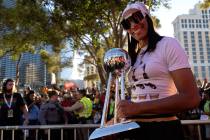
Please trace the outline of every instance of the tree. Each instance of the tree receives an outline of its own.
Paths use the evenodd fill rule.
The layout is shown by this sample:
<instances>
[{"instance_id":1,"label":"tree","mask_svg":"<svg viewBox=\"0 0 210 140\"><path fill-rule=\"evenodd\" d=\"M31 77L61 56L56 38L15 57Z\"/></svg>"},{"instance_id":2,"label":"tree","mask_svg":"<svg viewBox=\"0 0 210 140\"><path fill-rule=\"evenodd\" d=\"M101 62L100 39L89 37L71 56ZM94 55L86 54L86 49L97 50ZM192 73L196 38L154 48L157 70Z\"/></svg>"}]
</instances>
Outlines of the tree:
<instances>
[{"instance_id":1,"label":"tree","mask_svg":"<svg viewBox=\"0 0 210 140\"><path fill-rule=\"evenodd\" d=\"M121 17L121 13L124 8L128 2L128 0L70 0L72 1L64 0L63 1L53 0L55 10L51 14L56 17L57 20L62 26L63 20L67 23L63 29L65 29L69 36L73 37L74 43L74 47L77 49L82 49L87 51L94 60L96 64L100 78L102 84L105 84L106 75L103 68L103 54L109 49L115 47L119 47L121 48L125 46L126 40L126 36L123 32L123 30L120 25ZM161 0L157 1L153 0L146 1L152 12L160 5L168 6L167 0ZM43 0L42 2L49 4L49 0ZM53 13L55 11L60 14L60 16Z\"/></svg>"},{"instance_id":2,"label":"tree","mask_svg":"<svg viewBox=\"0 0 210 140\"><path fill-rule=\"evenodd\" d=\"M12 59L17 61L16 66L16 85L20 84L19 83L19 65L22 55L23 52L34 52L33 42L34 43L36 42L36 38L34 38L34 36L30 38L30 36L28 33L26 28L24 29L23 29L14 22L15 19L18 20L19 20L16 15L17 10L14 7L10 8L6 8L2 6L0 7L1 19L1 27L2 31L0 35L0 43L1 41L0 48L0 57L2 57L8 54L10 54L10 55ZM11 18L12 17L13 17L15 18Z\"/></svg>"},{"instance_id":3,"label":"tree","mask_svg":"<svg viewBox=\"0 0 210 140\"><path fill-rule=\"evenodd\" d=\"M200 4L201 8L206 9L210 7L210 1L208 0L204 0L202 4L201 2L201 6Z\"/></svg>"},{"instance_id":4,"label":"tree","mask_svg":"<svg viewBox=\"0 0 210 140\"><path fill-rule=\"evenodd\" d=\"M60 31L60 30L55 23L51 24L46 12L43 7L39 4L32 1L27 1L27 4L20 0L21 1L17 1L15 6L8 8L1 6L0 9L0 15L1 19L0 24L1 31L0 38L0 58L8 54L15 60L17 61L16 70L16 83L18 86L19 76L19 65L22 54L26 52L33 53L40 53L42 57L42 55L47 46L53 45L51 53L47 53L49 55L45 61L48 65L50 72L59 72L61 63L60 65L59 53L62 48L64 48L64 33ZM51 60L56 58L56 61L50 62ZM46 53L45 57L46 58Z\"/></svg>"},{"instance_id":5,"label":"tree","mask_svg":"<svg viewBox=\"0 0 210 140\"><path fill-rule=\"evenodd\" d=\"M17 12L17 16L22 20L14 20L15 26L13 27L23 27L20 29L25 29L37 38L37 40L43 44L52 44L54 52L59 52L63 48L62 41L70 37L73 41L73 45L74 49L79 49L86 50L89 54L94 60L96 64L101 82L104 85L106 81L106 75L103 68L103 54L109 49L115 47L124 48L126 41L126 36L120 24L121 18L121 12L125 7L129 0L35 0L31 1L25 0L17 0L18 6L16 10L21 12ZM146 0L142 1L147 4L152 12L153 11L160 6L168 7L168 0ZM34 30L36 32L30 32Z\"/></svg>"}]
</instances>

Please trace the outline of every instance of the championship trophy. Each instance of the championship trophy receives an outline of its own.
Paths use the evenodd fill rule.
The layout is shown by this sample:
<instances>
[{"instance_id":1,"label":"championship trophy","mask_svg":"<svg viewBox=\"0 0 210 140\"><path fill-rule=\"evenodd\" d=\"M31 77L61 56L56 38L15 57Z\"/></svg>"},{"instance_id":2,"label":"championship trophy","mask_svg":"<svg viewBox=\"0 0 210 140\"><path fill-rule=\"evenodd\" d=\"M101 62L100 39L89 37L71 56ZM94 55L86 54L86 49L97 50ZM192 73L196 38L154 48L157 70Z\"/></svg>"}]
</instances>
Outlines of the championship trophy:
<instances>
[{"instance_id":1,"label":"championship trophy","mask_svg":"<svg viewBox=\"0 0 210 140\"><path fill-rule=\"evenodd\" d=\"M126 119L121 118L120 122L117 122L117 110L116 106L120 99L121 100L125 100L125 74L129 69L131 65L131 60L127 52L124 50L120 48L112 48L105 53L104 60L104 68L108 74L108 79L106 92L105 99L100 127L100 128L95 129L92 133L89 138L90 140L118 133L138 128L140 127L136 122L128 121L124 120ZM109 103L110 95L111 83L114 75L115 79L115 107L114 120L114 124L112 125L105 125L107 119L107 115ZM121 95L119 95L119 83L121 84L120 87Z\"/></svg>"}]
</instances>

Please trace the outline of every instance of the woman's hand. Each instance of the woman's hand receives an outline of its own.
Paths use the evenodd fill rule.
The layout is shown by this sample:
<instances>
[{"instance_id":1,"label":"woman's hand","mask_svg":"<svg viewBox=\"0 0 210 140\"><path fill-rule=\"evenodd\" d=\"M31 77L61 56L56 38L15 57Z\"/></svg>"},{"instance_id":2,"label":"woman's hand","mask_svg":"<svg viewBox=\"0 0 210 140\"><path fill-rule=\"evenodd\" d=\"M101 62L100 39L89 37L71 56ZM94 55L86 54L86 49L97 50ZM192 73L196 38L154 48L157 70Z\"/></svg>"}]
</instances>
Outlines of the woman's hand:
<instances>
[{"instance_id":1,"label":"woman's hand","mask_svg":"<svg viewBox=\"0 0 210 140\"><path fill-rule=\"evenodd\" d=\"M112 119L106 122L105 125L106 126L113 125L114 123L114 118L112 118Z\"/></svg>"},{"instance_id":2,"label":"woman's hand","mask_svg":"<svg viewBox=\"0 0 210 140\"><path fill-rule=\"evenodd\" d=\"M136 106L136 104L130 101L126 100L123 100L119 101L119 102L117 106L117 117L120 118L125 118L130 117L138 113L136 112L138 107L134 107Z\"/></svg>"}]
</instances>

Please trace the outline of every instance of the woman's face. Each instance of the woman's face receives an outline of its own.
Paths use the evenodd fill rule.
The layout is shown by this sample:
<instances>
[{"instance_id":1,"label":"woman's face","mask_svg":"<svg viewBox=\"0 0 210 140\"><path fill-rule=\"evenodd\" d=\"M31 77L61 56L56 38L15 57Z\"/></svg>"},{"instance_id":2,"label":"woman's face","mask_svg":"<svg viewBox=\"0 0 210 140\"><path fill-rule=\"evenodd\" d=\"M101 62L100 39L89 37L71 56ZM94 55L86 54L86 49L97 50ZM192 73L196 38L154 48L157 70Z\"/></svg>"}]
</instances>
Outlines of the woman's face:
<instances>
[{"instance_id":1,"label":"woman's face","mask_svg":"<svg viewBox=\"0 0 210 140\"><path fill-rule=\"evenodd\" d=\"M130 24L131 25L129 29L127 29L127 32L134 38L138 41L143 40L145 40L146 41L148 37L147 35L148 33L148 24L146 18L142 18L144 19L139 20L139 23L134 23L133 21L129 20ZM133 15L131 14L138 12L136 11L140 11L136 9L131 9L127 11L126 11L123 16L123 19L127 19Z\"/></svg>"}]
</instances>

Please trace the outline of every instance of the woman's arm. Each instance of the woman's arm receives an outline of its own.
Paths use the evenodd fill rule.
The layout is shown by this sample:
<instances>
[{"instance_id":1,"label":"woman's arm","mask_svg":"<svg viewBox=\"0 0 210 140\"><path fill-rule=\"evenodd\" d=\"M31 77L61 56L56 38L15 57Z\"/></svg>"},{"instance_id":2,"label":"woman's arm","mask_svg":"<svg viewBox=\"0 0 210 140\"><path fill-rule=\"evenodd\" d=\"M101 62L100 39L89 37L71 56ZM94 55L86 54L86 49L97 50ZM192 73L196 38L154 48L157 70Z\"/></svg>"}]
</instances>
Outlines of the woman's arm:
<instances>
[{"instance_id":1,"label":"woman's arm","mask_svg":"<svg viewBox=\"0 0 210 140\"><path fill-rule=\"evenodd\" d=\"M198 106L200 101L200 97L198 91L191 69L187 68L177 70L173 71L170 73L172 77L177 88L179 94L174 95L166 98L145 102L135 103L127 101L120 101L117 108L118 110L118 117L122 118L127 117L131 117L135 115L146 114L160 114L177 113L186 110L194 108Z\"/></svg>"},{"instance_id":2,"label":"woman's arm","mask_svg":"<svg viewBox=\"0 0 210 140\"><path fill-rule=\"evenodd\" d=\"M78 110L83 108L83 104L79 101L78 100L75 104L70 107L64 107L64 111L65 111L69 112Z\"/></svg>"}]
</instances>

